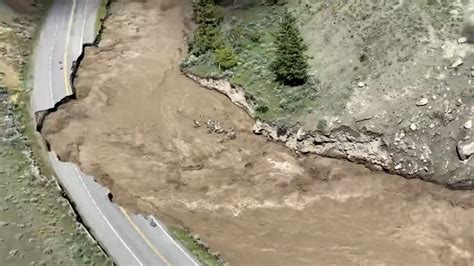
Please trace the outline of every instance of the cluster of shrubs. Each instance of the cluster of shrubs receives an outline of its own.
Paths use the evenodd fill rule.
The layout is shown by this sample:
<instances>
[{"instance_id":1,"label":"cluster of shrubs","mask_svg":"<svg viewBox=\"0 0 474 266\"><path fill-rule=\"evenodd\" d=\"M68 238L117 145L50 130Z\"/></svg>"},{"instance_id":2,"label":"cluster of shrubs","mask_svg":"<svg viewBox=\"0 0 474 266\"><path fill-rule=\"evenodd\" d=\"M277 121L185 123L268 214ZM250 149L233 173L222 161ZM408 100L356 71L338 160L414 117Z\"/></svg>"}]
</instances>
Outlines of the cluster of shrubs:
<instances>
[{"instance_id":1,"label":"cluster of shrubs","mask_svg":"<svg viewBox=\"0 0 474 266\"><path fill-rule=\"evenodd\" d=\"M193 2L194 20L198 25L198 27L195 33L194 38L189 48L193 55L200 56L211 51L214 56L214 60L221 69L226 70L235 67L238 62L238 57L230 46L226 44L221 29L221 24L224 18L224 13L222 7L219 6L219 0L197 0Z\"/></svg>"}]
</instances>

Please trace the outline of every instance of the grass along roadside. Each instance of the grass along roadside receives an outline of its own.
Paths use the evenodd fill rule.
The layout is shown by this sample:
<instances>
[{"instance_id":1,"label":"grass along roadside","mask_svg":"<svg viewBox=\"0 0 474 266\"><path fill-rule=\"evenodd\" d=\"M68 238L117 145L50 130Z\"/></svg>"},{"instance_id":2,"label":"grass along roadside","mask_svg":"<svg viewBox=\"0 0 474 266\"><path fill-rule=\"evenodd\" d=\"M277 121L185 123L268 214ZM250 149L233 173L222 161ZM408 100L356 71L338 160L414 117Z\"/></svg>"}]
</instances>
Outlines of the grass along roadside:
<instances>
[{"instance_id":1,"label":"grass along roadside","mask_svg":"<svg viewBox=\"0 0 474 266\"><path fill-rule=\"evenodd\" d=\"M21 133L25 138L26 144L31 150L33 159L42 174L48 177L54 177L54 172L49 163L49 160L47 156L47 149L43 140L36 130L36 124L33 118L35 116L31 107L31 97L30 95L33 88L32 79L33 81L34 55L34 48L38 40L40 33L40 28L46 18L47 13L53 3L53 0L47 0L43 2L42 9L40 12L41 16L37 22L37 28L31 40L26 42L17 42L22 45L22 49L29 54L28 59L25 64L20 67L20 74L21 88L15 91L9 90L10 98L12 103L15 108L15 112L21 125Z\"/></svg>"},{"instance_id":2,"label":"grass along roadside","mask_svg":"<svg viewBox=\"0 0 474 266\"><path fill-rule=\"evenodd\" d=\"M107 259L100 251L92 240L81 229L76 221L67 201L63 198L55 183L54 179L40 174L31 156L29 148L26 144L26 140L16 129L10 122L16 120L12 115L11 110L0 102L0 123L5 131L0 140L0 197L5 200L0 203L0 224L2 228L0 232L0 264L5 265L34 265L38 263L42 265L84 265L94 263L101 265L107 265ZM7 105L7 101L2 102Z\"/></svg>"},{"instance_id":3,"label":"grass along roadside","mask_svg":"<svg viewBox=\"0 0 474 266\"><path fill-rule=\"evenodd\" d=\"M41 136L37 133L31 103L30 94L32 90L33 51L39 36L39 30L53 1L43 1L42 9L28 16L31 21L31 26L29 31L34 33L28 37L20 33L12 31L9 38L4 39L4 43L9 43L17 49L18 55L10 55L10 59L4 58L13 67L14 71L8 74L14 76L20 81L15 85L1 84L7 90L8 100L0 107L0 114L4 109L7 121L11 121L7 130L18 132L12 140L6 139L2 145L0 162L3 166L1 171L3 175L1 181L9 186L1 186L0 194L4 194L11 198L11 202L3 206L2 220L6 220L7 224L22 226L27 220L35 223L27 223L27 227L36 229L25 230L13 228L1 234L7 240L7 246L15 247L9 257L5 259L22 263L23 259L31 259L33 264L37 260L53 265L74 263L78 265L89 264L110 265L111 261L106 257L78 223L67 201L62 197L57 185L54 172L49 163L46 146ZM40 243L33 247L28 247L33 239L38 239ZM27 242L19 235L32 236ZM10 236L16 232L15 238ZM18 209L24 210L18 213ZM45 248L42 253L41 247ZM21 62L16 64L10 62ZM12 180L13 175L17 177Z\"/></svg>"},{"instance_id":4,"label":"grass along roadside","mask_svg":"<svg viewBox=\"0 0 474 266\"><path fill-rule=\"evenodd\" d=\"M213 266L219 266L227 264L220 259L218 254L213 255L209 253L209 251L206 245L202 243L198 242L199 240L193 237L186 231L180 228L176 227L168 227L168 229L174 238L180 242L188 251L204 265Z\"/></svg>"}]
</instances>

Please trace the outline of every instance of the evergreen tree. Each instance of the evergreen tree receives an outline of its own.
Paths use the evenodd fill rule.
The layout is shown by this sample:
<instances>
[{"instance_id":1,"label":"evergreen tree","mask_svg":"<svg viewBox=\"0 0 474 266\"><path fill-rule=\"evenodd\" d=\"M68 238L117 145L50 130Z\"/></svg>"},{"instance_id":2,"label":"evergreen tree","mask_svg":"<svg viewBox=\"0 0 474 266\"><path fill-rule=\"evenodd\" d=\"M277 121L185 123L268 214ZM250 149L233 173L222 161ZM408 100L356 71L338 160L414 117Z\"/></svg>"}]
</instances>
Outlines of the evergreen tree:
<instances>
[{"instance_id":1,"label":"evergreen tree","mask_svg":"<svg viewBox=\"0 0 474 266\"><path fill-rule=\"evenodd\" d=\"M280 23L279 28L276 34L276 49L275 58L270 67L272 71L276 76L276 80L286 85L295 86L304 84L306 80L309 67L305 53L308 49L297 27L296 20L294 16L287 11L286 11Z\"/></svg>"}]
</instances>

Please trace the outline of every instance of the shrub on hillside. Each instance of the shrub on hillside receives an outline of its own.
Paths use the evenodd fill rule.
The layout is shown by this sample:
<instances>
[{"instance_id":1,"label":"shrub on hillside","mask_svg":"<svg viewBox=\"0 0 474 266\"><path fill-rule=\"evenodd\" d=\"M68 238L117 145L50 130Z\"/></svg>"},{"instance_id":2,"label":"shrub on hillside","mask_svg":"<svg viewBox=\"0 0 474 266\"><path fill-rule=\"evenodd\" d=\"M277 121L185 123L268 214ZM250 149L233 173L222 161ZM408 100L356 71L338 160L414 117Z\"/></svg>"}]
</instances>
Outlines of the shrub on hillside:
<instances>
[{"instance_id":1,"label":"shrub on hillside","mask_svg":"<svg viewBox=\"0 0 474 266\"><path fill-rule=\"evenodd\" d=\"M193 41L191 47L192 53L197 56L199 56L207 52L207 51L211 51L219 48L223 46L223 41L222 34L220 29L212 26L204 25L199 25L195 33Z\"/></svg>"},{"instance_id":2,"label":"shrub on hillside","mask_svg":"<svg viewBox=\"0 0 474 266\"><path fill-rule=\"evenodd\" d=\"M225 70L230 69L236 66L238 62L238 58L237 56L231 48L227 47L222 47L224 48L219 48L215 50L215 60L221 69Z\"/></svg>"}]
</instances>

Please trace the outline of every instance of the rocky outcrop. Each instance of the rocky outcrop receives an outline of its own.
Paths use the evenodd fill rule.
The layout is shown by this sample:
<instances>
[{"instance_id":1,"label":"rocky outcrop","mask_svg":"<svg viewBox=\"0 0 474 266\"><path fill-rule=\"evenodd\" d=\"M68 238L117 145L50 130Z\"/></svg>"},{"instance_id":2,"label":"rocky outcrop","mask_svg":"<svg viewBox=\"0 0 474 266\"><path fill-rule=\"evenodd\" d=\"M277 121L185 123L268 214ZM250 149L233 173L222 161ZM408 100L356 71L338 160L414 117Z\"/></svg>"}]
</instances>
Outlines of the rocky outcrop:
<instances>
[{"instance_id":1,"label":"rocky outcrop","mask_svg":"<svg viewBox=\"0 0 474 266\"><path fill-rule=\"evenodd\" d=\"M324 131L306 131L302 128L285 129L264 121L257 121L253 127L253 133L265 136L270 139L284 143L288 147L297 152L304 153L312 153L323 156L348 160L353 162L365 164L371 168L381 170L411 178L418 177L425 180L447 185L452 188L471 189L474 184L470 181L471 167L459 168L459 163L449 156L430 150L430 136L418 135L418 128L397 132L393 134L380 134L365 130L357 130L344 125ZM228 97L231 101L244 108L253 116L254 111L251 104L247 101L243 88L234 86L229 81L212 78L203 78L183 70L186 76L205 87L222 93ZM467 137L460 141L457 147L457 152L462 165L469 164L473 149L473 143L467 140L471 139ZM451 168L442 170L437 161L448 160L452 161ZM425 105L426 100L420 101L419 105Z\"/></svg>"},{"instance_id":2,"label":"rocky outcrop","mask_svg":"<svg viewBox=\"0 0 474 266\"><path fill-rule=\"evenodd\" d=\"M347 127L342 127L335 129L328 133L318 132L306 132L301 128L296 131L286 131L279 128L263 122L257 121L253 128L253 132L257 134L261 134L282 142L288 147L296 151L303 153L314 153L320 155L336 158L347 159L353 162L363 163L378 169L389 169L392 164L391 158L381 137L372 133L363 133L357 132Z\"/></svg>"},{"instance_id":3,"label":"rocky outcrop","mask_svg":"<svg viewBox=\"0 0 474 266\"><path fill-rule=\"evenodd\" d=\"M313 153L324 156L343 159L347 159L354 162L363 163L375 168L387 170L391 168L392 162L391 158L383 141L381 136L370 132L365 133L357 132L347 127L342 127L334 129L329 132L304 132L303 128L288 130L283 129L269 123L257 121L253 128L253 133L263 135L271 139L282 142L288 147L298 152L305 153ZM227 96L230 100L239 106L245 108L252 116L254 112L251 104L247 100L244 89L240 87L232 85L229 81L220 79L210 78L203 78L183 70L186 76L187 76L202 86L222 93Z\"/></svg>"}]
</instances>

